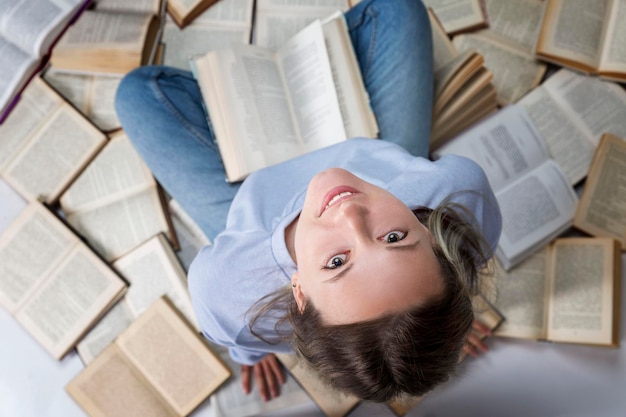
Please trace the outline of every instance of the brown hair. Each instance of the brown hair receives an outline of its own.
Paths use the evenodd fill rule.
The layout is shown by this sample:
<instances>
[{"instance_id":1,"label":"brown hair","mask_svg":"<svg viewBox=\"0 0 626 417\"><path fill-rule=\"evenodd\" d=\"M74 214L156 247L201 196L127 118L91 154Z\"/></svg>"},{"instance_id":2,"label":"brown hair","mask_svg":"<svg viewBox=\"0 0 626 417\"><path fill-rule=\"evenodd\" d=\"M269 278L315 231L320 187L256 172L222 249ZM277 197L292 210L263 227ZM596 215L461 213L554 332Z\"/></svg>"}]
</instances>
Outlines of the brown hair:
<instances>
[{"instance_id":1,"label":"brown hair","mask_svg":"<svg viewBox=\"0 0 626 417\"><path fill-rule=\"evenodd\" d=\"M480 269L486 262L489 250L481 235L472 227L473 219L468 211L461 206L448 202L435 209L421 208L413 210L418 219L429 228L436 244L432 247L439 263L444 286L442 293L424 304L402 312L390 313L368 321L339 325L326 325L309 299L300 313L289 287L261 300L264 304L258 309L250 324L253 334L266 340L252 330L256 320L268 313L283 312L275 328L287 319L291 325L291 333L285 336L291 341L297 353L328 383L335 388L368 401L385 402L405 395L420 396L453 376L474 317L470 296L477 291Z\"/></svg>"}]
</instances>

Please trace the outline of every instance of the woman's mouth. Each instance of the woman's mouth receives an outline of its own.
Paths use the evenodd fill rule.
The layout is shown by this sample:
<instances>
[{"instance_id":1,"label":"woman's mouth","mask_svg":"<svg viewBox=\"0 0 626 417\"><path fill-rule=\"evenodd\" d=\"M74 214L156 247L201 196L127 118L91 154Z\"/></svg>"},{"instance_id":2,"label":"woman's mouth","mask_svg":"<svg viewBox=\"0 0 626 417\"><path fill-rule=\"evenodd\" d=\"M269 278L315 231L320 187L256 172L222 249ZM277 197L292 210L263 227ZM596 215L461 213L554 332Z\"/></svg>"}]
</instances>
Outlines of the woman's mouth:
<instances>
[{"instance_id":1,"label":"woman's mouth","mask_svg":"<svg viewBox=\"0 0 626 417\"><path fill-rule=\"evenodd\" d=\"M350 187L344 186L340 186L333 189L326 194L322 202L322 206L320 212L320 216L329 208L340 201L349 198L354 195L358 193L358 191Z\"/></svg>"}]
</instances>

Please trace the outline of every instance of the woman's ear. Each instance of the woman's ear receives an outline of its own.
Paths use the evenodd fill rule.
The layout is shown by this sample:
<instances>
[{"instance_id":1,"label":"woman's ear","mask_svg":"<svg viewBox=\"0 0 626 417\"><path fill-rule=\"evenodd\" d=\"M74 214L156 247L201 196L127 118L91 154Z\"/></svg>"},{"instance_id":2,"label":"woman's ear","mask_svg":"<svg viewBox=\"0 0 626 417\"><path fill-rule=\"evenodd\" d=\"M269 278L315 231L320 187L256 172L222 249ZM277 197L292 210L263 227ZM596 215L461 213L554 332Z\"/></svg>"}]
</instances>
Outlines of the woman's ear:
<instances>
[{"instance_id":1,"label":"woman's ear","mask_svg":"<svg viewBox=\"0 0 626 417\"><path fill-rule=\"evenodd\" d=\"M298 281L298 273L296 272L292 275L291 280L292 290L294 298L298 307L298 310L302 313L304 309L305 305L305 297L302 291L301 286Z\"/></svg>"}]
</instances>

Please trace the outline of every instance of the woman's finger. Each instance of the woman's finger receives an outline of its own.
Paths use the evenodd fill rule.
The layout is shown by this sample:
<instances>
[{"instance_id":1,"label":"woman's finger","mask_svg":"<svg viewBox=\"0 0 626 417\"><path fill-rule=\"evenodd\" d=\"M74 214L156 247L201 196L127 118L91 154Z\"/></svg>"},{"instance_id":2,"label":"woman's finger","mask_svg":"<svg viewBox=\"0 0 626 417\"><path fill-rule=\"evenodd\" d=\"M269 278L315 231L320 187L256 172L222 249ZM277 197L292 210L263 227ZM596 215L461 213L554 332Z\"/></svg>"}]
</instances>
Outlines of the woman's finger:
<instances>
[{"instance_id":1,"label":"woman's finger","mask_svg":"<svg viewBox=\"0 0 626 417\"><path fill-rule=\"evenodd\" d=\"M250 392L250 385L251 367L247 365L242 365L241 367L241 371L242 387L245 394L249 394Z\"/></svg>"}]
</instances>

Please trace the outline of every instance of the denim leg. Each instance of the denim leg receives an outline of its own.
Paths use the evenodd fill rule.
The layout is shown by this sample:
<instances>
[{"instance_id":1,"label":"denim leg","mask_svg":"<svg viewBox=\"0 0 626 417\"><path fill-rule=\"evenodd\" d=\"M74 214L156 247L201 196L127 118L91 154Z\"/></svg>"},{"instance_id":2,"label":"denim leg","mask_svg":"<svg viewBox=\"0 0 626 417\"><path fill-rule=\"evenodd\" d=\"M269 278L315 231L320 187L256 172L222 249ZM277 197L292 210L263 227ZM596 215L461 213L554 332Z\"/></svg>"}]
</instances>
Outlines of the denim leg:
<instances>
[{"instance_id":1,"label":"denim leg","mask_svg":"<svg viewBox=\"0 0 626 417\"><path fill-rule=\"evenodd\" d=\"M211 240L224 229L228 208L240 185L226 183L224 170L211 127L207 122L198 85L189 72L161 66L139 67L127 75L118 88L116 99L116 109L123 127L135 147L166 191L175 198L207 235ZM381 138L398 143L414 155L427 156L432 107L432 43L429 23L425 9L420 0L363 0L346 13L350 34L370 100L379 125Z\"/></svg>"},{"instance_id":2,"label":"denim leg","mask_svg":"<svg viewBox=\"0 0 626 417\"><path fill-rule=\"evenodd\" d=\"M125 76L118 89L116 97L116 110L124 129L134 146L165 190L176 199L211 240L225 228L227 211L240 185L227 183L221 158L211 129L207 122L198 85L190 72L168 67L150 66L138 68Z\"/></svg>"},{"instance_id":3,"label":"denim leg","mask_svg":"<svg viewBox=\"0 0 626 417\"><path fill-rule=\"evenodd\" d=\"M433 97L433 66L431 30L426 9L420 0L363 0L346 13L346 19L365 85L370 97L371 104L379 125L381 139L394 142L402 146L414 155L428 157Z\"/></svg>"}]
</instances>

